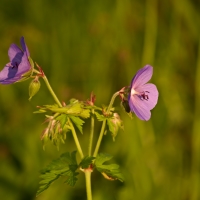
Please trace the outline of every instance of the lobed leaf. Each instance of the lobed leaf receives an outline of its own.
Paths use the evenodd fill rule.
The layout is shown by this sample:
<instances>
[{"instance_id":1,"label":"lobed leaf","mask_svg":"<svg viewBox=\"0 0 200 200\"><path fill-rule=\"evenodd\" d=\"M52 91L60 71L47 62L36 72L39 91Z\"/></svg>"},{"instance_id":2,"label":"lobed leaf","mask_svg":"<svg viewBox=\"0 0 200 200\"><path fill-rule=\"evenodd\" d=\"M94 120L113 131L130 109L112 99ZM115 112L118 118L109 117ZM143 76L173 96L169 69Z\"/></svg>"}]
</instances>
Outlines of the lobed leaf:
<instances>
[{"instance_id":1,"label":"lobed leaf","mask_svg":"<svg viewBox=\"0 0 200 200\"><path fill-rule=\"evenodd\" d=\"M104 121L104 120L108 118L106 117L105 116L98 113L99 112L94 112L94 113L96 116L98 121Z\"/></svg>"},{"instance_id":2,"label":"lobed leaf","mask_svg":"<svg viewBox=\"0 0 200 200\"><path fill-rule=\"evenodd\" d=\"M93 160L96 158L91 156L87 156L84 158L83 159L80 163L79 166L84 169L88 168L93 162Z\"/></svg>"},{"instance_id":3,"label":"lobed leaf","mask_svg":"<svg viewBox=\"0 0 200 200\"><path fill-rule=\"evenodd\" d=\"M117 180L117 179L121 181L122 183L124 180L123 176L119 169L119 165L115 164L103 164L107 161L111 160L113 156L112 156L108 154L101 153L97 155L95 162L96 169L100 172L101 172L104 177L110 180Z\"/></svg>"},{"instance_id":4,"label":"lobed leaf","mask_svg":"<svg viewBox=\"0 0 200 200\"><path fill-rule=\"evenodd\" d=\"M78 117L72 116L70 116L70 118L79 130L82 134L83 133L82 128L82 127L84 123L85 122Z\"/></svg>"},{"instance_id":5,"label":"lobed leaf","mask_svg":"<svg viewBox=\"0 0 200 200\"><path fill-rule=\"evenodd\" d=\"M40 113L40 110L45 111L45 110L49 110L55 113L59 113L68 115L69 116L75 116L83 118L89 118L90 116L90 109L89 109L85 107L84 107L83 103L78 101L78 100L74 101L73 101L69 104L65 106L61 107L60 108L57 104L53 105L45 105L41 107L39 111L34 112L36 113Z\"/></svg>"},{"instance_id":6,"label":"lobed leaf","mask_svg":"<svg viewBox=\"0 0 200 200\"><path fill-rule=\"evenodd\" d=\"M65 128L63 127L65 126L68 119L67 115L65 114L60 114L59 116L55 118L56 120L60 121L61 127L61 128Z\"/></svg>"},{"instance_id":7,"label":"lobed leaf","mask_svg":"<svg viewBox=\"0 0 200 200\"><path fill-rule=\"evenodd\" d=\"M60 158L57 159L52 161L45 169L41 171L41 175L40 178L42 179L39 184L40 184L40 186L37 192L37 196L44 191L49 188L50 185L61 176L67 176L66 184L67 182L70 186L74 186L77 180L78 171L77 173L76 171L78 167L76 159L76 151L75 151L70 154L71 153L67 152L61 155Z\"/></svg>"}]
</instances>

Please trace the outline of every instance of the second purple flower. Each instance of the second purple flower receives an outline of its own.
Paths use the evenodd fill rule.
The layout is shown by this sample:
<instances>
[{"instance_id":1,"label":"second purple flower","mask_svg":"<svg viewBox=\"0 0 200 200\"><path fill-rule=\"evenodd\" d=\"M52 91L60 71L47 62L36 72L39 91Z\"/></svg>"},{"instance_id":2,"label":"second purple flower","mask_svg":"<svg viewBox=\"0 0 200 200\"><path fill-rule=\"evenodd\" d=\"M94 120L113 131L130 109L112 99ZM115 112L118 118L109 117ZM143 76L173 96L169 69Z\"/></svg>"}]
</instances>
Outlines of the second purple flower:
<instances>
[{"instance_id":1,"label":"second purple flower","mask_svg":"<svg viewBox=\"0 0 200 200\"><path fill-rule=\"evenodd\" d=\"M128 99L129 106L131 111L135 113L139 119L144 120L149 120L151 116L151 112L149 111L154 108L157 103L158 97L158 92L157 88L154 84L150 83L146 83L151 79L153 72L153 67L149 65L146 65L146 66L139 70L136 74L132 80L130 88L130 91Z\"/></svg>"}]
</instances>

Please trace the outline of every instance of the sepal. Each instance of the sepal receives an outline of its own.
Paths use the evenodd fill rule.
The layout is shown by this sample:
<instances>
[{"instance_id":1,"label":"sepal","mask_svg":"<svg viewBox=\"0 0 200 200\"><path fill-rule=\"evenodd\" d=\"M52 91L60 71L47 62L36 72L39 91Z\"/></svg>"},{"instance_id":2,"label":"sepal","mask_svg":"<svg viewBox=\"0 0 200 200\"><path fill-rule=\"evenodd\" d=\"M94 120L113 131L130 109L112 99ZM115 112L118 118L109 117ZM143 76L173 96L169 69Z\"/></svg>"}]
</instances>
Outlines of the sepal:
<instances>
[{"instance_id":1,"label":"sepal","mask_svg":"<svg viewBox=\"0 0 200 200\"><path fill-rule=\"evenodd\" d=\"M21 79L16 82L21 82L25 81L31 77L33 73L34 67L34 63L32 59L30 58L32 57L28 57L29 62L31 67L30 70L23 74L22 73Z\"/></svg>"},{"instance_id":2,"label":"sepal","mask_svg":"<svg viewBox=\"0 0 200 200\"><path fill-rule=\"evenodd\" d=\"M128 115L132 120L132 112L130 110L129 104L127 99L125 99L121 102L121 106L123 109Z\"/></svg>"}]
</instances>

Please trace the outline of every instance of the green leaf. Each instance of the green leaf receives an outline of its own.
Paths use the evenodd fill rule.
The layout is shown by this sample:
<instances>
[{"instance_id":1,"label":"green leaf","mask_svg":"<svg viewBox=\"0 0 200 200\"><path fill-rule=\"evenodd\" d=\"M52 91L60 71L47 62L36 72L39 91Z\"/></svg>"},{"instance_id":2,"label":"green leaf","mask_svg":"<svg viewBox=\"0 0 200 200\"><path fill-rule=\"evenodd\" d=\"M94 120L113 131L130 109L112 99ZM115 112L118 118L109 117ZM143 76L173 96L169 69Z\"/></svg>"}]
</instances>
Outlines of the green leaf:
<instances>
[{"instance_id":1,"label":"green leaf","mask_svg":"<svg viewBox=\"0 0 200 200\"><path fill-rule=\"evenodd\" d=\"M32 112L35 114L41 113L45 113L47 111L44 109L40 109L37 111Z\"/></svg>"},{"instance_id":2,"label":"green leaf","mask_svg":"<svg viewBox=\"0 0 200 200\"><path fill-rule=\"evenodd\" d=\"M51 184L61 176L67 176L66 184L67 182L70 186L74 186L77 180L77 177L75 177L79 174L76 171L78 167L76 159L76 151L75 151L70 154L71 153L67 152L61 155L60 158L57 159L53 161L43 170L41 172L42 175L39 177L43 180L40 181L40 186L37 192L37 196L42 192L46 190Z\"/></svg>"},{"instance_id":3,"label":"green leaf","mask_svg":"<svg viewBox=\"0 0 200 200\"><path fill-rule=\"evenodd\" d=\"M61 127L61 128L65 128L63 127L65 126L68 119L67 115L65 114L60 114L59 116L55 118L56 120L60 121Z\"/></svg>"},{"instance_id":4,"label":"green leaf","mask_svg":"<svg viewBox=\"0 0 200 200\"><path fill-rule=\"evenodd\" d=\"M98 113L99 112L94 112L94 113L96 116L98 121L102 121L106 119L108 118L106 117L105 116Z\"/></svg>"},{"instance_id":5,"label":"green leaf","mask_svg":"<svg viewBox=\"0 0 200 200\"><path fill-rule=\"evenodd\" d=\"M79 166L84 169L88 168L90 165L91 164L92 164L94 159L96 158L91 156L87 156L84 158L83 159L80 163Z\"/></svg>"},{"instance_id":6,"label":"green leaf","mask_svg":"<svg viewBox=\"0 0 200 200\"><path fill-rule=\"evenodd\" d=\"M84 109L86 108L82 109L82 110L79 114L78 116L82 117L80 118L85 118L85 119L90 117L90 110L88 109Z\"/></svg>"},{"instance_id":7,"label":"green leaf","mask_svg":"<svg viewBox=\"0 0 200 200\"><path fill-rule=\"evenodd\" d=\"M70 171L69 170L68 174L66 174L68 177L68 179L64 182L71 186L74 186L76 182L78 179L77 180L77 175L80 173L76 172L74 173Z\"/></svg>"},{"instance_id":8,"label":"green leaf","mask_svg":"<svg viewBox=\"0 0 200 200\"><path fill-rule=\"evenodd\" d=\"M113 156L112 156L108 154L101 153L97 155L95 162L96 169L100 172L101 172L104 177L110 180L117 180L117 179L121 181L122 183L124 180L123 175L121 173L119 169L119 165L115 164L103 164L107 161L111 160Z\"/></svg>"},{"instance_id":9,"label":"green leaf","mask_svg":"<svg viewBox=\"0 0 200 200\"><path fill-rule=\"evenodd\" d=\"M82 128L82 127L84 123L85 122L78 117L72 116L70 116L70 118L79 130L82 134L83 133Z\"/></svg>"},{"instance_id":10,"label":"green leaf","mask_svg":"<svg viewBox=\"0 0 200 200\"><path fill-rule=\"evenodd\" d=\"M55 113L67 114L69 116L75 116L83 118L89 118L90 116L90 109L88 109L85 107L84 107L83 103L82 103L77 100L72 102L70 102L72 103L63 107L59 107L56 103L56 105L45 105L39 109L45 110L49 110Z\"/></svg>"},{"instance_id":11,"label":"green leaf","mask_svg":"<svg viewBox=\"0 0 200 200\"><path fill-rule=\"evenodd\" d=\"M77 100L72 99L70 102L71 103L64 108L67 108L66 112L65 110L66 114L77 116L84 118L89 118L90 114L90 109L88 109L84 108L84 106L82 102L80 102Z\"/></svg>"}]
</instances>

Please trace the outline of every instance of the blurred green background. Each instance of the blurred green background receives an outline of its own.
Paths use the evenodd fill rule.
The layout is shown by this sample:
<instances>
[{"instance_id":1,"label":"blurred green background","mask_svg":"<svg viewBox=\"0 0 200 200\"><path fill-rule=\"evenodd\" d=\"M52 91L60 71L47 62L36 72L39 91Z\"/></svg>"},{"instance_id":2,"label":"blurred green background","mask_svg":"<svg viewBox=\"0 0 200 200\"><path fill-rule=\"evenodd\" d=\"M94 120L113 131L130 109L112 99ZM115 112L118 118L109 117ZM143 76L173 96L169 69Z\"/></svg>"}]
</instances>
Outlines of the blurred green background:
<instances>
[{"instance_id":1,"label":"blurred green background","mask_svg":"<svg viewBox=\"0 0 200 200\"><path fill-rule=\"evenodd\" d=\"M157 85L159 92L159 102L152 112L152 117L150 121L144 122L135 117L131 120L123 111L119 109L121 116L124 121L125 130L120 132L114 143L109 133L104 138L100 151L114 155L113 162L118 162L125 177L124 184L118 181L110 182L94 171L92 181L93 196L95 200L133 200L200 200L200 37L200 0L101 0L97 1L89 0L36 0L32 1L0 0L0 65L2 69L9 61L7 52L11 42L20 45L20 37L24 36L32 57L44 70L60 100L66 102L73 97L82 100L88 99L92 90L97 95L97 105L108 104L113 93L130 84L132 78L137 70L147 64L151 64L154 68L154 73L151 81ZM7 200L31 200L36 199L35 195L38 188L39 176L39 171L47 165L52 159L56 159L63 152L76 150L72 138L69 134L65 145L61 145L59 152L51 143L43 152L40 135L45 127L43 115L33 114L37 105L54 103L43 82L40 92L29 103L28 92L29 81L0 87L0 198ZM65 179L58 180L46 191L39 196L36 200L70 199L68 200L86 199L84 174L81 173L76 186L72 188L63 183ZM84 151L87 152L88 133L88 124L85 124L85 131L84 135L79 134ZM95 140L99 132L99 122L97 128ZM119 99L114 104L119 107Z\"/></svg>"}]
</instances>

